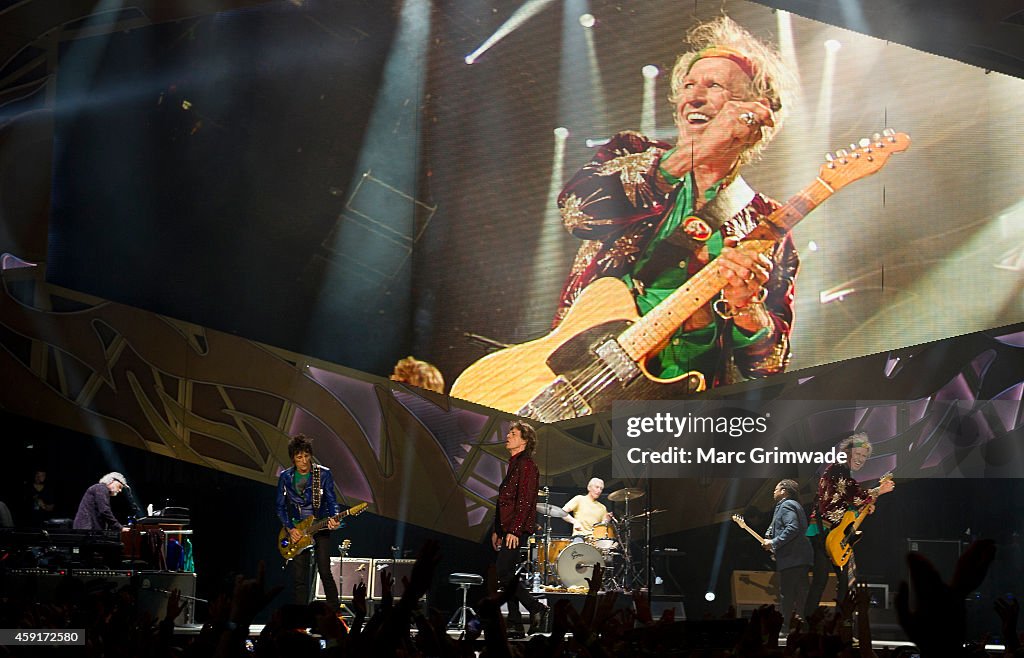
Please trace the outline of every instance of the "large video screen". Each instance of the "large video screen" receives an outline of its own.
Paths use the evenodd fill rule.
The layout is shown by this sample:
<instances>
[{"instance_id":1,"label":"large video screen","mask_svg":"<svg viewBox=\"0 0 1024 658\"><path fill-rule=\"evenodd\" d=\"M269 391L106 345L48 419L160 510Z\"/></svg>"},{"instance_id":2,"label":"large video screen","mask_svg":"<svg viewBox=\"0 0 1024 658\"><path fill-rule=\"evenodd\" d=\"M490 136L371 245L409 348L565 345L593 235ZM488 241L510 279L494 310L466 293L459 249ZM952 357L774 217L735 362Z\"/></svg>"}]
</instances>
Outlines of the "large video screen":
<instances>
[{"instance_id":1,"label":"large video screen","mask_svg":"<svg viewBox=\"0 0 1024 658\"><path fill-rule=\"evenodd\" d=\"M480 5L407 1L399 3L280 3L68 42L61 56L49 277L53 282L382 375L408 354L436 365L454 396L549 421L603 410L612 398L682 398L697 389L804 368L1021 321L1019 278L1024 227L1017 153L1024 129L1015 104L1024 91L1020 80L747 2L644 3L504 1ZM732 243L707 237L698 202L680 200L689 177L667 151L682 141L674 116L707 132L720 114L738 139L750 139L771 116L718 102L721 84L704 76L692 82L708 106L681 110L668 100L672 68L691 28L723 14L777 49L798 93L773 110L786 121L759 157L738 167L763 212L776 200L808 214L770 254L771 272L759 272L746 304L718 302L723 280L700 269ZM710 61L748 73L759 66L724 50L708 53L689 72L700 75ZM612 182L558 197L584 167ZM688 255L673 261L651 243L673 243L672 233L689 235ZM667 313L668 294L696 280L701 294ZM744 206L711 232L760 230L734 218L759 218ZM697 332L704 351L683 350L678 331ZM621 221L647 208L642 231ZM710 175L716 192L733 176ZM703 193L707 171L692 176ZM678 205L677 228L665 222ZM660 313L655 331L644 320Z\"/></svg>"}]
</instances>

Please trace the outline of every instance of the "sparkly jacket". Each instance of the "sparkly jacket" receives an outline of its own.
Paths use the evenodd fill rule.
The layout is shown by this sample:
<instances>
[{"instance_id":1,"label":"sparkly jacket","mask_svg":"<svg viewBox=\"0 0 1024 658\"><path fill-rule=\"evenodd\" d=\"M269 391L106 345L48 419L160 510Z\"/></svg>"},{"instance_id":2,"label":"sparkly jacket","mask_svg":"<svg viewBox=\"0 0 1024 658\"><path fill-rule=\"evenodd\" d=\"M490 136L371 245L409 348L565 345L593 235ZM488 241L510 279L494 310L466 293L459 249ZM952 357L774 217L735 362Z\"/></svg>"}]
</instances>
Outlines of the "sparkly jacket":
<instances>
[{"instance_id":1,"label":"sparkly jacket","mask_svg":"<svg viewBox=\"0 0 1024 658\"><path fill-rule=\"evenodd\" d=\"M277 489L276 508L279 519L286 528L293 528L295 523L310 516L324 518L338 514L339 506L336 499L333 478L329 468L315 464L311 467L320 470L319 509L313 510L312 470L309 483L301 492L297 491L294 484L295 466L281 471Z\"/></svg>"},{"instance_id":2,"label":"sparkly jacket","mask_svg":"<svg viewBox=\"0 0 1024 658\"><path fill-rule=\"evenodd\" d=\"M682 186L677 184L667 193L660 190L656 180L660 158L672 145L652 140L636 132L622 132L614 136L568 183L560 195L558 202L564 225L574 236L586 240L579 249L562 292L554 324L559 323L585 287L599 277L623 277L632 271L669 215ZM731 323L714 315L719 326L715 372L704 372L709 386L779 373L787 368L791 354L789 340L793 315L794 282L799 262L792 240L787 236L772 253L774 263L765 304L774 325L761 339L744 347L733 349ZM755 227L760 218L774 211L779 204L757 193L748 206L720 226L723 236L744 235Z\"/></svg>"},{"instance_id":3,"label":"sparkly jacket","mask_svg":"<svg viewBox=\"0 0 1024 658\"><path fill-rule=\"evenodd\" d=\"M539 480L539 471L534 461L525 450L510 459L506 475L499 487L494 526L494 531L500 537L511 534L521 537L532 535L534 528Z\"/></svg>"},{"instance_id":4,"label":"sparkly jacket","mask_svg":"<svg viewBox=\"0 0 1024 658\"><path fill-rule=\"evenodd\" d=\"M838 524L849 509L859 509L874 501L874 497L853 479L848 464L833 463L825 470L819 481L815 508L811 513L809 535L817 534L817 518L822 520L826 531Z\"/></svg>"}]
</instances>

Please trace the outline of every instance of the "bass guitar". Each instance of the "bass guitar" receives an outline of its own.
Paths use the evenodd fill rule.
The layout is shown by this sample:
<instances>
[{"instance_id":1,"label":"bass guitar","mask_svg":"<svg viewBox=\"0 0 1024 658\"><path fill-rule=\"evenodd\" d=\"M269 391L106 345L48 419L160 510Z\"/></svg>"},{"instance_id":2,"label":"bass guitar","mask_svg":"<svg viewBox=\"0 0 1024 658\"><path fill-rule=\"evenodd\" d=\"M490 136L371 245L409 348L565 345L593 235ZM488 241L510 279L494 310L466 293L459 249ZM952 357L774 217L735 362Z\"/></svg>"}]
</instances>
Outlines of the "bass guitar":
<instances>
[{"instance_id":1,"label":"bass guitar","mask_svg":"<svg viewBox=\"0 0 1024 658\"><path fill-rule=\"evenodd\" d=\"M279 532L278 543L278 549L282 557L287 562L309 548L313 545L313 535L327 527L329 521L333 519L339 521L348 516L355 516L361 513L369 506L364 502L344 510L333 516L324 518L308 517L297 523L294 527L301 532L301 537L295 541L291 539L289 529L284 528Z\"/></svg>"},{"instance_id":2,"label":"bass guitar","mask_svg":"<svg viewBox=\"0 0 1024 658\"><path fill-rule=\"evenodd\" d=\"M710 302L728 283L717 267L706 266L651 311L640 318L631 291L619 278L599 278L584 289L560 325L545 337L497 351L470 365L453 383L451 396L547 423L609 410L614 400L653 399L665 396L659 388L675 384L673 396L697 393L705 387L703 375L695 370L671 379L656 378L647 371L645 362L659 351L690 316ZM841 150L828 159L813 182L755 227L736 247L749 253L770 255L777 243L805 216L841 188L881 169L891 155L909 149L910 137L888 129L849 151Z\"/></svg>"},{"instance_id":3,"label":"bass guitar","mask_svg":"<svg viewBox=\"0 0 1024 658\"><path fill-rule=\"evenodd\" d=\"M874 502L858 510L848 510L844 515L839 524L827 534L825 541L826 552L835 566L841 569L846 566L853 554L853 546L861 537L860 526L863 522L875 509ZM880 478L880 484L888 480L892 480L892 473L887 473Z\"/></svg>"},{"instance_id":4,"label":"bass guitar","mask_svg":"<svg viewBox=\"0 0 1024 658\"><path fill-rule=\"evenodd\" d=\"M742 515L734 514L731 518L738 525L758 540L758 543L763 546L763 542L765 538L747 525ZM776 559L773 551L771 554L772 561Z\"/></svg>"}]
</instances>

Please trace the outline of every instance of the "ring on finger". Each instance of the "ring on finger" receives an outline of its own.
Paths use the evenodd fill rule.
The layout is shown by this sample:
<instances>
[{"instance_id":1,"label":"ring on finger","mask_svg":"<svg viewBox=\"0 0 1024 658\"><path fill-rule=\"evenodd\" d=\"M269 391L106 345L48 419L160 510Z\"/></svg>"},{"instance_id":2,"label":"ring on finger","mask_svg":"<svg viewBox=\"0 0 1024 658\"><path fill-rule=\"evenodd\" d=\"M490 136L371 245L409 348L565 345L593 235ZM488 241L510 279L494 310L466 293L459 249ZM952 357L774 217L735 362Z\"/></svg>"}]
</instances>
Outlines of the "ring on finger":
<instances>
[{"instance_id":1,"label":"ring on finger","mask_svg":"<svg viewBox=\"0 0 1024 658\"><path fill-rule=\"evenodd\" d=\"M752 112L745 112L739 115L739 119L747 125L752 126L758 123L756 115Z\"/></svg>"}]
</instances>

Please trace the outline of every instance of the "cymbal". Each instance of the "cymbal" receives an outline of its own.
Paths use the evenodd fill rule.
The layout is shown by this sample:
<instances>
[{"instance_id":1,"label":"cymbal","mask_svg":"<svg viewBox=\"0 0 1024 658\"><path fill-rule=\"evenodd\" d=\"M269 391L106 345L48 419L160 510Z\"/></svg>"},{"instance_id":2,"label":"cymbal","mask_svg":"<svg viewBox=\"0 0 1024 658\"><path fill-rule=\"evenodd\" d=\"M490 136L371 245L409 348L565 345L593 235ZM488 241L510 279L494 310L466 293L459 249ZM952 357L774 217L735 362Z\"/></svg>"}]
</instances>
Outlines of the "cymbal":
<instances>
[{"instance_id":1,"label":"cymbal","mask_svg":"<svg viewBox=\"0 0 1024 658\"><path fill-rule=\"evenodd\" d=\"M608 495L608 500L615 502L627 501L637 499L644 496L645 492L641 489L637 488L623 488Z\"/></svg>"},{"instance_id":2,"label":"cymbal","mask_svg":"<svg viewBox=\"0 0 1024 658\"><path fill-rule=\"evenodd\" d=\"M630 522L646 519L649 516L667 511L663 509L654 509L646 512L640 513L629 517L624 520Z\"/></svg>"},{"instance_id":3,"label":"cymbal","mask_svg":"<svg viewBox=\"0 0 1024 658\"><path fill-rule=\"evenodd\" d=\"M538 512L545 515L559 518L563 518L569 515L563 509L555 505L547 503L538 503L536 506Z\"/></svg>"}]
</instances>

